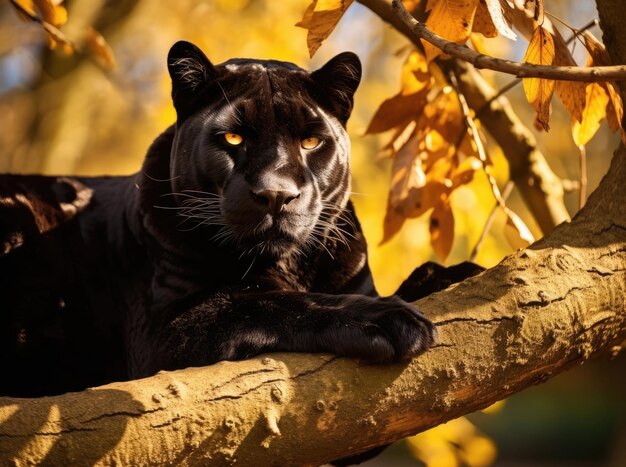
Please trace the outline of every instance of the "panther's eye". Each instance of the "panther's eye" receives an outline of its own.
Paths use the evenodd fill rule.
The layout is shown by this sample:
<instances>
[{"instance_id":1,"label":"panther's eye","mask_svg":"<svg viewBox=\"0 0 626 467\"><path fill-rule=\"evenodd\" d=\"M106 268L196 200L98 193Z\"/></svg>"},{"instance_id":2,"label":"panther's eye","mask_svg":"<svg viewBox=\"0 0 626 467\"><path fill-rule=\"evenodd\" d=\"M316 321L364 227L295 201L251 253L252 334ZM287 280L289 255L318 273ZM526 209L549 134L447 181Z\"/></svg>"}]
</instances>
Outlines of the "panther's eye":
<instances>
[{"instance_id":1,"label":"panther's eye","mask_svg":"<svg viewBox=\"0 0 626 467\"><path fill-rule=\"evenodd\" d=\"M223 135L224 138L227 143L233 146L237 146L241 144L243 142L243 138L241 135L234 133L228 132Z\"/></svg>"},{"instance_id":2,"label":"panther's eye","mask_svg":"<svg viewBox=\"0 0 626 467\"><path fill-rule=\"evenodd\" d=\"M308 150L313 149L319 146L321 142L320 138L313 136L301 140L301 147Z\"/></svg>"}]
</instances>

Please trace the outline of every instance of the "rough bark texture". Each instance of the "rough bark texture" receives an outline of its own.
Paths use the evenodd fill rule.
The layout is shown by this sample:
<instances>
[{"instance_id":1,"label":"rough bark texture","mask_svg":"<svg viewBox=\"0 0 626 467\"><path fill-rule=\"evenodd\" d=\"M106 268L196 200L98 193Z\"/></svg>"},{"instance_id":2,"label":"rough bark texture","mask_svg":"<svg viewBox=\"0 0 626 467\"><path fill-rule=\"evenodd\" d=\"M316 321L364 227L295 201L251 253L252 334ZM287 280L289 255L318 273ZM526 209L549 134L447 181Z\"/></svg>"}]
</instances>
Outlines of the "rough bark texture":
<instances>
[{"instance_id":1,"label":"rough bark texture","mask_svg":"<svg viewBox=\"0 0 626 467\"><path fill-rule=\"evenodd\" d=\"M240 362L224 362L211 367L163 373L143 380L113 384L73 394L30 400L0 397L0 463L88 464L119 465L139 464L292 465L319 464L410 435L488 405L619 344L626 336L626 192L622 189L626 174L626 151L623 147L614 158L611 169L582 212L569 224L562 224L549 236L484 273L447 290L416 302L438 325L441 340L435 348L406 365L366 366L354 360L321 355L277 354Z\"/></svg>"}]
</instances>

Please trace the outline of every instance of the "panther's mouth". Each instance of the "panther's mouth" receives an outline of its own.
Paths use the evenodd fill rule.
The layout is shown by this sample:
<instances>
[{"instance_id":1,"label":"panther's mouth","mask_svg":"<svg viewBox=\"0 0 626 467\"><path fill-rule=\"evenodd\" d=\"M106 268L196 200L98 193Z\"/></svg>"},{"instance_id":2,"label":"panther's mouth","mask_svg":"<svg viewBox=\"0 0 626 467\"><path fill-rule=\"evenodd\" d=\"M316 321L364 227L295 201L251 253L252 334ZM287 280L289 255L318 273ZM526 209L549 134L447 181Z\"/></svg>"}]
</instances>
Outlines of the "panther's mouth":
<instances>
[{"instance_id":1,"label":"panther's mouth","mask_svg":"<svg viewBox=\"0 0 626 467\"><path fill-rule=\"evenodd\" d=\"M244 226L239 225L240 233L240 245L244 248L270 254L275 256L279 256L292 251L303 245L311 230L309 218L304 219L299 216L295 220L293 215L287 215L273 216L268 214L255 224L248 224Z\"/></svg>"}]
</instances>

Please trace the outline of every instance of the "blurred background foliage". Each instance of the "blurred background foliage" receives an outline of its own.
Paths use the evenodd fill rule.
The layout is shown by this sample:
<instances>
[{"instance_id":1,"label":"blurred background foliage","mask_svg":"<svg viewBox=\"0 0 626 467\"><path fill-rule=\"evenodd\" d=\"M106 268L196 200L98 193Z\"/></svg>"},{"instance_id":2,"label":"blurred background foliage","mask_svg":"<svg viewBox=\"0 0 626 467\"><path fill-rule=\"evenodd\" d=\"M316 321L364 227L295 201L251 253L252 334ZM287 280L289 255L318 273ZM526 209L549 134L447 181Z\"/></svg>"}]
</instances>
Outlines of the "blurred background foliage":
<instances>
[{"instance_id":1,"label":"blurred background foliage","mask_svg":"<svg viewBox=\"0 0 626 467\"><path fill-rule=\"evenodd\" d=\"M364 75L348 130L352 137L353 200L369 243L370 263L379 292L390 295L418 264L437 259L431 248L427 216L407 221L397 236L381 246L391 161L377 156L386 136L363 136L371 118L382 101L398 92L406 40L363 6L355 3L314 57L309 60L305 30L295 27L308 5L308 0L230 0L161 2L154 0L67 0L68 22L61 30L80 44L89 25L99 31L110 45L116 64L114 69L100 66L86 54L65 54L61 47L50 51L45 34L37 23L20 21L9 1L0 6L0 172L53 174L118 175L137 172L150 142L176 119L169 95L170 83L165 64L168 49L176 40L185 39L198 44L216 64L232 57L272 58L294 62L312 70L342 50L355 50L364 64ZM556 378L540 388L528 390L485 412L445 424L393 447L370 465L415 465L418 459L430 466L481 465L626 465L626 359L622 357L613 362L594 362ZM487 179L482 173L452 194L455 228L454 244L445 264L467 260L495 203ZM550 133L537 134L540 146L554 171L565 179L578 180L577 150L571 138L570 120L559 103L554 102ZM589 191L596 187L606 170L618 139L603 126L587 148ZM475 261L488 268L512 251L502 235L505 214L499 213ZM597 15L592 2L550 1L549 10L575 26ZM526 40L484 39L490 54L520 60L525 52ZM520 85L507 94L522 120L531 128L535 113L526 102ZM508 181L508 166L497 145L489 145L495 176L501 188ZM537 238L541 232L514 190L507 204L524 219ZM513 78L484 72L495 87L501 87ZM577 193L565 196L571 215L577 209Z\"/></svg>"}]
</instances>

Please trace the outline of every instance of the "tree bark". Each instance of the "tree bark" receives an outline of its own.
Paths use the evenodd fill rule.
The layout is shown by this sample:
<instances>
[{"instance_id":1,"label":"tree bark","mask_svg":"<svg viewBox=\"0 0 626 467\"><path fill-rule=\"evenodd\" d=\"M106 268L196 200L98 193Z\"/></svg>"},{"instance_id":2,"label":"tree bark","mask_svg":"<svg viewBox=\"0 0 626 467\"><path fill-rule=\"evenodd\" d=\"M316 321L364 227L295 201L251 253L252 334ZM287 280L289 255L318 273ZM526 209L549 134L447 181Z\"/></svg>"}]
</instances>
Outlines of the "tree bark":
<instances>
[{"instance_id":1,"label":"tree bark","mask_svg":"<svg viewBox=\"0 0 626 467\"><path fill-rule=\"evenodd\" d=\"M54 465L81 464L130 464L301 465L320 464L405 437L486 406L616 346L626 338L626 193L622 188L626 176L626 151L623 147L616 153L609 173L575 219L558 227L549 236L480 275L415 303L439 325L440 341L433 349L405 365L369 366L354 360L325 355L275 354L240 362L225 362L209 367L167 372L142 380L112 384L78 393L35 399L0 398L0 464L39 463Z\"/></svg>"}]
</instances>

